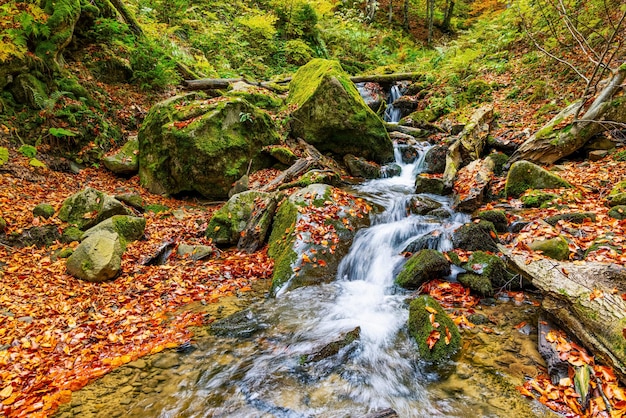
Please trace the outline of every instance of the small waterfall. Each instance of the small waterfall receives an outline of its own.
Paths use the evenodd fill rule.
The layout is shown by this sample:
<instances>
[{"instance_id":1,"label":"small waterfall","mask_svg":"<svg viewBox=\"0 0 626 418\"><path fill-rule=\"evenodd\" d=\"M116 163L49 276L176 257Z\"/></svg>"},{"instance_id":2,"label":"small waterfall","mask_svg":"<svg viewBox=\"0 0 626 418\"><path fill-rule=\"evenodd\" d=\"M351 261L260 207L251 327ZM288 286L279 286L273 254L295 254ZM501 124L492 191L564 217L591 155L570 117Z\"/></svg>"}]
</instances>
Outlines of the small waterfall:
<instances>
[{"instance_id":1,"label":"small waterfall","mask_svg":"<svg viewBox=\"0 0 626 418\"><path fill-rule=\"evenodd\" d=\"M393 85L390 90L389 97L387 103L387 107L384 114L384 121L392 123L398 123L401 118L401 109L395 108L393 104L396 100L402 96L401 90L397 85Z\"/></svg>"}]
</instances>

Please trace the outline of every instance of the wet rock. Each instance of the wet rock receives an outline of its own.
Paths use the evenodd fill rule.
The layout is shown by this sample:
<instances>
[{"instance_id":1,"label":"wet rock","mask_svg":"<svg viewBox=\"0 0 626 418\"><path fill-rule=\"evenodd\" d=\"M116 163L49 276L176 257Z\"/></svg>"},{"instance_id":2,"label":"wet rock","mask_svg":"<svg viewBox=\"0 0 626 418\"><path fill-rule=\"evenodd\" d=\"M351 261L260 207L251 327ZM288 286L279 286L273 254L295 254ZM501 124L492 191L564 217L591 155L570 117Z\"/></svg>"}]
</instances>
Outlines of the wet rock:
<instances>
[{"instance_id":1,"label":"wet rock","mask_svg":"<svg viewBox=\"0 0 626 418\"><path fill-rule=\"evenodd\" d=\"M477 313L475 313L468 316L468 320L472 323L476 325L483 325L489 323L489 320L487 316L483 314Z\"/></svg>"},{"instance_id":2,"label":"wet rock","mask_svg":"<svg viewBox=\"0 0 626 418\"><path fill-rule=\"evenodd\" d=\"M490 183L494 176L494 163L490 158L486 158L473 161L458 171L454 189L457 190L466 190L458 195L458 200L455 204L455 208L460 211L471 213L480 207L483 203Z\"/></svg>"},{"instance_id":3,"label":"wet rock","mask_svg":"<svg viewBox=\"0 0 626 418\"><path fill-rule=\"evenodd\" d=\"M121 257L123 250L118 234L103 230L96 233L83 240L76 248L74 252L67 260L67 269L68 273L77 278L91 282L102 282L114 278L119 273L121 266Z\"/></svg>"},{"instance_id":4,"label":"wet rock","mask_svg":"<svg viewBox=\"0 0 626 418\"><path fill-rule=\"evenodd\" d=\"M351 175L355 177L361 177L367 179L375 179L381 177L381 167L377 164L355 156L351 154L348 154L344 156L343 160L347 167Z\"/></svg>"},{"instance_id":5,"label":"wet rock","mask_svg":"<svg viewBox=\"0 0 626 418\"><path fill-rule=\"evenodd\" d=\"M419 194L423 193L441 195L446 194L445 184L441 178L429 177L425 175L420 175L416 177L415 184L415 193Z\"/></svg>"},{"instance_id":6,"label":"wet rock","mask_svg":"<svg viewBox=\"0 0 626 418\"><path fill-rule=\"evenodd\" d=\"M577 213L564 213L556 215L551 216L545 219L545 222L553 226L554 226L561 220L575 224L581 224L587 220L594 222L596 221L596 214L592 212L581 212Z\"/></svg>"},{"instance_id":7,"label":"wet rock","mask_svg":"<svg viewBox=\"0 0 626 418\"><path fill-rule=\"evenodd\" d=\"M476 219L488 221L492 223L497 232L507 232L508 222L506 216L506 212L503 210L486 210L478 213L474 218Z\"/></svg>"},{"instance_id":8,"label":"wet rock","mask_svg":"<svg viewBox=\"0 0 626 418\"><path fill-rule=\"evenodd\" d=\"M110 171L116 174L124 176L131 176L137 173L139 169L138 155L139 149L139 145L137 137L130 137L126 143L119 149L119 151L111 155L104 157L102 160L103 165Z\"/></svg>"},{"instance_id":9,"label":"wet rock","mask_svg":"<svg viewBox=\"0 0 626 418\"><path fill-rule=\"evenodd\" d=\"M249 177L246 173L246 175L244 175L238 180L234 183L232 188L229 190L228 195L229 199L233 197L235 195L249 190Z\"/></svg>"},{"instance_id":10,"label":"wet rock","mask_svg":"<svg viewBox=\"0 0 626 418\"><path fill-rule=\"evenodd\" d=\"M422 250L427 249L436 249L441 241L442 235L437 231L432 231L419 237L412 241L403 249L402 253L416 253Z\"/></svg>"},{"instance_id":11,"label":"wet rock","mask_svg":"<svg viewBox=\"0 0 626 418\"><path fill-rule=\"evenodd\" d=\"M516 221L511 223L510 227L508 229L509 232L514 233L518 233L527 226L530 222L526 221Z\"/></svg>"},{"instance_id":12,"label":"wet rock","mask_svg":"<svg viewBox=\"0 0 626 418\"><path fill-rule=\"evenodd\" d=\"M421 358L427 361L439 363L454 358L460 351L461 337L455 324L442 308L432 297L425 295L420 295L410 303L408 326L410 335L414 338ZM431 349L428 345L429 336L432 340L438 333L438 338ZM426 308L436 311L433 322L430 319L431 312ZM436 329L432 323L439 324Z\"/></svg>"},{"instance_id":13,"label":"wet rock","mask_svg":"<svg viewBox=\"0 0 626 418\"><path fill-rule=\"evenodd\" d=\"M152 366L156 368L163 369L171 369L179 366L180 362L179 356L175 353L171 352L165 352L167 353L162 353L156 356L155 360L152 362Z\"/></svg>"},{"instance_id":14,"label":"wet rock","mask_svg":"<svg viewBox=\"0 0 626 418\"><path fill-rule=\"evenodd\" d=\"M143 359L138 359L134 361L127 364L127 366L132 368L139 369L145 369L147 366L147 362Z\"/></svg>"},{"instance_id":15,"label":"wet rock","mask_svg":"<svg viewBox=\"0 0 626 418\"><path fill-rule=\"evenodd\" d=\"M265 325L261 323L250 309L245 309L220 320L215 321L211 325L211 330L214 335L222 337L241 338L249 338L257 332L265 328Z\"/></svg>"},{"instance_id":16,"label":"wet rock","mask_svg":"<svg viewBox=\"0 0 626 418\"><path fill-rule=\"evenodd\" d=\"M47 203L41 203L36 206L33 210L33 216L36 217L40 217L46 219L48 219L54 215L55 211L53 206Z\"/></svg>"},{"instance_id":17,"label":"wet rock","mask_svg":"<svg viewBox=\"0 0 626 418\"><path fill-rule=\"evenodd\" d=\"M340 351L356 341L360 340L360 327L357 327L351 331L345 333L338 339L326 345L314 353L303 356L302 363L307 363L316 362L337 355Z\"/></svg>"},{"instance_id":18,"label":"wet rock","mask_svg":"<svg viewBox=\"0 0 626 418\"><path fill-rule=\"evenodd\" d=\"M340 260L347 254L357 229L369 225L369 217L363 201L351 195L347 195L328 185L314 184L295 193L282 202L275 216L269 241L268 253L275 261L272 285L273 294L298 287L326 282L334 279ZM326 231L325 235L312 240L310 231Z\"/></svg>"},{"instance_id":19,"label":"wet rock","mask_svg":"<svg viewBox=\"0 0 626 418\"><path fill-rule=\"evenodd\" d=\"M494 288L501 288L508 284L510 275L507 272L505 263L497 256L488 254L482 251L476 251L469 257L468 261L461 266L469 272L479 275L487 279L492 284ZM487 296L493 295L493 293L486 292L488 293L481 292L482 295Z\"/></svg>"},{"instance_id":20,"label":"wet rock","mask_svg":"<svg viewBox=\"0 0 626 418\"><path fill-rule=\"evenodd\" d=\"M556 260L568 260L570 253L567 240L563 236L559 236L554 238L548 239L540 239L532 241L528 246L534 251L541 251L543 255L552 258Z\"/></svg>"},{"instance_id":21,"label":"wet rock","mask_svg":"<svg viewBox=\"0 0 626 418\"><path fill-rule=\"evenodd\" d=\"M393 164L386 165L381 167L381 177L384 178L388 178L395 177L400 175L402 171L402 169L398 164L392 163Z\"/></svg>"},{"instance_id":22,"label":"wet rock","mask_svg":"<svg viewBox=\"0 0 626 418\"><path fill-rule=\"evenodd\" d=\"M483 296L489 296L493 295L493 287L491 282L487 276L477 274L469 273L458 274L457 278L458 282L464 286L469 288L473 291Z\"/></svg>"},{"instance_id":23,"label":"wet rock","mask_svg":"<svg viewBox=\"0 0 626 418\"><path fill-rule=\"evenodd\" d=\"M357 90L337 61L314 59L297 70L290 84L288 102L297 107L292 113L292 122L293 134L302 138L323 153L329 152L341 157L350 154L380 163L393 162L393 146L383 122L365 103Z\"/></svg>"},{"instance_id":24,"label":"wet rock","mask_svg":"<svg viewBox=\"0 0 626 418\"><path fill-rule=\"evenodd\" d=\"M547 207L551 205L553 201L557 199L558 195L551 193L547 193L540 190L532 190L520 198L524 207L528 208L532 208Z\"/></svg>"},{"instance_id":25,"label":"wet rock","mask_svg":"<svg viewBox=\"0 0 626 418\"><path fill-rule=\"evenodd\" d=\"M497 236L495 228L491 222L481 220L479 223L471 223L463 225L454 232L453 237L453 243L454 247L470 251L486 251L497 252Z\"/></svg>"},{"instance_id":26,"label":"wet rock","mask_svg":"<svg viewBox=\"0 0 626 418\"><path fill-rule=\"evenodd\" d=\"M118 200L99 191L89 187L65 199L63 203L58 216L61 220L77 226L80 230L85 230L115 215L132 215Z\"/></svg>"},{"instance_id":27,"label":"wet rock","mask_svg":"<svg viewBox=\"0 0 626 418\"><path fill-rule=\"evenodd\" d=\"M433 210L440 209L443 205L439 202L433 199L423 196L418 195L410 199L408 210L412 213L416 215L425 215L433 211Z\"/></svg>"},{"instance_id":28,"label":"wet rock","mask_svg":"<svg viewBox=\"0 0 626 418\"><path fill-rule=\"evenodd\" d=\"M426 249L418 252L411 257L405 264L395 280L396 284L402 287L410 289L418 289L423 283L436 278L441 278L450 275L451 271L450 264L446 258L439 252L435 250Z\"/></svg>"},{"instance_id":29,"label":"wet rock","mask_svg":"<svg viewBox=\"0 0 626 418\"><path fill-rule=\"evenodd\" d=\"M533 189L545 189L572 188L570 184L558 176L528 161L516 161L510 168L507 177L505 188L505 194L509 197L518 197L523 194L526 190Z\"/></svg>"},{"instance_id":30,"label":"wet rock","mask_svg":"<svg viewBox=\"0 0 626 418\"><path fill-rule=\"evenodd\" d=\"M443 174L445 169L446 161L446 155L449 147L446 145L436 145L428 150L424 158L425 168L424 172L431 174Z\"/></svg>"},{"instance_id":31,"label":"wet rock","mask_svg":"<svg viewBox=\"0 0 626 418\"><path fill-rule=\"evenodd\" d=\"M209 246L201 245L190 245L182 243L177 246L177 254L182 257L186 256L195 261L204 259L209 257L214 254L214 248Z\"/></svg>"}]
</instances>

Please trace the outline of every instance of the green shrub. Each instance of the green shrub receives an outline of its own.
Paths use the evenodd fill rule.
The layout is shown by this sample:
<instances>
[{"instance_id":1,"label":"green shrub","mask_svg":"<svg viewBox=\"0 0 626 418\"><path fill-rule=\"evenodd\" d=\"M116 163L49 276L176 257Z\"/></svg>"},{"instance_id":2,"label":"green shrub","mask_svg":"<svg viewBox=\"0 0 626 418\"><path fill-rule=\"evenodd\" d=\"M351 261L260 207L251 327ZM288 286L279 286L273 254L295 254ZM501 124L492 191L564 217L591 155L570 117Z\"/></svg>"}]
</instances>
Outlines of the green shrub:
<instances>
[{"instance_id":1,"label":"green shrub","mask_svg":"<svg viewBox=\"0 0 626 418\"><path fill-rule=\"evenodd\" d=\"M311 48L303 41L299 39L295 39L293 40L289 40L285 45L285 55L287 62L300 66L306 64L312 57L313 52Z\"/></svg>"},{"instance_id":2,"label":"green shrub","mask_svg":"<svg viewBox=\"0 0 626 418\"><path fill-rule=\"evenodd\" d=\"M37 153L37 149L33 146L24 144L17 150L24 156L30 158L34 158Z\"/></svg>"},{"instance_id":3,"label":"green shrub","mask_svg":"<svg viewBox=\"0 0 626 418\"><path fill-rule=\"evenodd\" d=\"M135 51L131 54L130 61L133 72L133 81L139 84L140 88L145 90L154 89L163 89L172 85L178 84L182 79L176 69L176 64L169 56L163 47L157 41L148 38L144 38L139 42Z\"/></svg>"}]
</instances>

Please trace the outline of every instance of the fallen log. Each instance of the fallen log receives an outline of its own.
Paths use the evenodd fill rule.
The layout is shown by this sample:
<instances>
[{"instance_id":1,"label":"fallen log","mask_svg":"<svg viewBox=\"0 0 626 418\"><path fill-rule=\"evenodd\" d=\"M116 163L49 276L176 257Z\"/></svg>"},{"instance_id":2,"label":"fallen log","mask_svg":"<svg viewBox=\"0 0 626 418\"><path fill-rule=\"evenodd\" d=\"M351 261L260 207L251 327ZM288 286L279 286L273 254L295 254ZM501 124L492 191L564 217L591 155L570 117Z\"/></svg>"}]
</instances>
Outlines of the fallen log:
<instances>
[{"instance_id":1,"label":"fallen log","mask_svg":"<svg viewBox=\"0 0 626 418\"><path fill-rule=\"evenodd\" d=\"M267 221L272 219L276 210L279 199L277 195L273 195L258 202L251 216L242 232L237 245L238 250L252 253L262 247L266 238L271 221Z\"/></svg>"},{"instance_id":2,"label":"fallen log","mask_svg":"<svg viewBox=\"0 0 626 418\"><path fill-rule=\"evenodd\" d=\"M277 85L284 84L291 82L291 77L273 82L255 82L242 78L229 78L223 79L209 78L188 80L184 80L186 89L199 90L224 89L235 83L242 81L248 84L270 89L277 90ZM425 76L421 73L396 73L394 74L386 74L355 76L349 78L354 83L366 82L387 83L402 81L412 81L419 80Z\"/></svg>"},{"instance_id":3,"label":"fallen log","mask_svg":"<svg viewBox=\"0 0 626 418\"><path fill-rule=\"evenodd\" d=\"M388 132L399 132L403 134L409 135L415 138L423 138L429 135L430 131L423 129L404 126L392 123L385 123L385 126Z\"/></svg>"},{"instance_id":4,"label":"fallen log","mask_svg":"<svg viewBox=\"0 0 626 418\"><path fill-rule=\"evenodd\" d=\"M621 297L626 291L626 269L618 265L588 262L583 264L575 264L571 262L558 262L548 259L531 260L525 255L513 254L511 250L501 245L499 247L506 257L508 267L525 277L544 294L543 309L549 313L567 330L591 350L599 361L613 366L617 375L622 382L626 384L626 301Z\"/></svg>"},{"instance_id":5,"label":"fallen log","mask_svg":"<svg viewBox=\"0 0 626 418\"><path fill-rule=\"evenodd\" d=\"M312 158L299 158L295 163L269 183L264 186L259 190L266 192L270 192L276 190L281 184L289 182L295 179L308 171L315 164L316 160Z\"/></svg>"}]
</instances>

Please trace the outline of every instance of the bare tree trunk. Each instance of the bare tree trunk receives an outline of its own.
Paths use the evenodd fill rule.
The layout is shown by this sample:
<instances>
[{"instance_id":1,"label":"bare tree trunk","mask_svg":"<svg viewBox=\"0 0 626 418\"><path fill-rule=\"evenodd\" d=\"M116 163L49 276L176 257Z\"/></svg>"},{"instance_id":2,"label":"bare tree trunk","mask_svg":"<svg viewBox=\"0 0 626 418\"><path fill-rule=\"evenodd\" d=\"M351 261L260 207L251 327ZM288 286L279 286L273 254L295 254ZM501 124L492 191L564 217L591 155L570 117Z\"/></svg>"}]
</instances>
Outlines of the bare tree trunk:
<instances>
[{"instance_id":1,"label":"bare tree trunk","mask_svg":"<svg viewBox=\"0 0 626 418\"><path fill-rule=\"evenodd\" d=\"M389 25L390 24L392 23L393 15L393 0L389 0L388 20Z\"/></svg>"},{"instance_id":2,"label":"bare tree trunk","mask_svg":"<svg viewBox=\"0 0 626 418\"><path fill-rule=\"evenodd\" d=\"M450 31L451 29L450 25L455 5L455 0L448 0L445 14L443 22L442 27L444 31Z\"/></svg>"},{"instance_id":3,"label":"bare tree trunk","mask_svg":"<svg viewBox=\"0 0 626 418\"><path fill-rule=\"evenodd\" d=\"M410 30L409 13L409 0L404 0L403 13L403 26L405 30Z\"/></svg>"},{"instance_id":4,"label":"bare tree trunk","mask_svg":"<svg viewBox=\"0 0 626 418\"><path fill-rule=\"evenodd\" d=\"M616 72L585 113L580 119L570 121L577 112L581 103L577 102L565 109L545 126L534 134L518 148L509 161L509 165L518 160L526 160L539 163L550 164L577 151L590 139L597 134L617 126L624 126L626 122L626 98L622 96L615 98L619 92L624 90L623 84L626 77L626 64L623 64Z\"/></svg>"},{"instance_id":5,"label":"bare tree trunk","mask_svg":"<svg viewBox=\"0 0 626 418\"><path fill-rule=\"evenodd\" d=\"M427 0L427 16L428 36L427 41L428 45L432 45L433 38L434 16L434 12L435 0Z\"/></svg>"},{"instance_id":6,"label":"bare tree trunk","mask_svg":"<svg viewBox=\"0 0 626 418\"><path fill-rule=\"evenodd\" d=\"M121 0L110 0L110 2L114 8L122 17L126 23L134 33L138 36L143 36L143 31L140 25L134 16L130 12Z\"/></svg>"},{"instance_id":7,"label":"bare tree trunk","mask_svg":"<svg viewBox=\"0 0 626 418\"><path fill-rule=\"evenodd\" d=\"M378 8L378 4L377 0L367 0L366 7L366 16L368 21L374 21L375 15Z\"/></svg>"}]
</instances>

